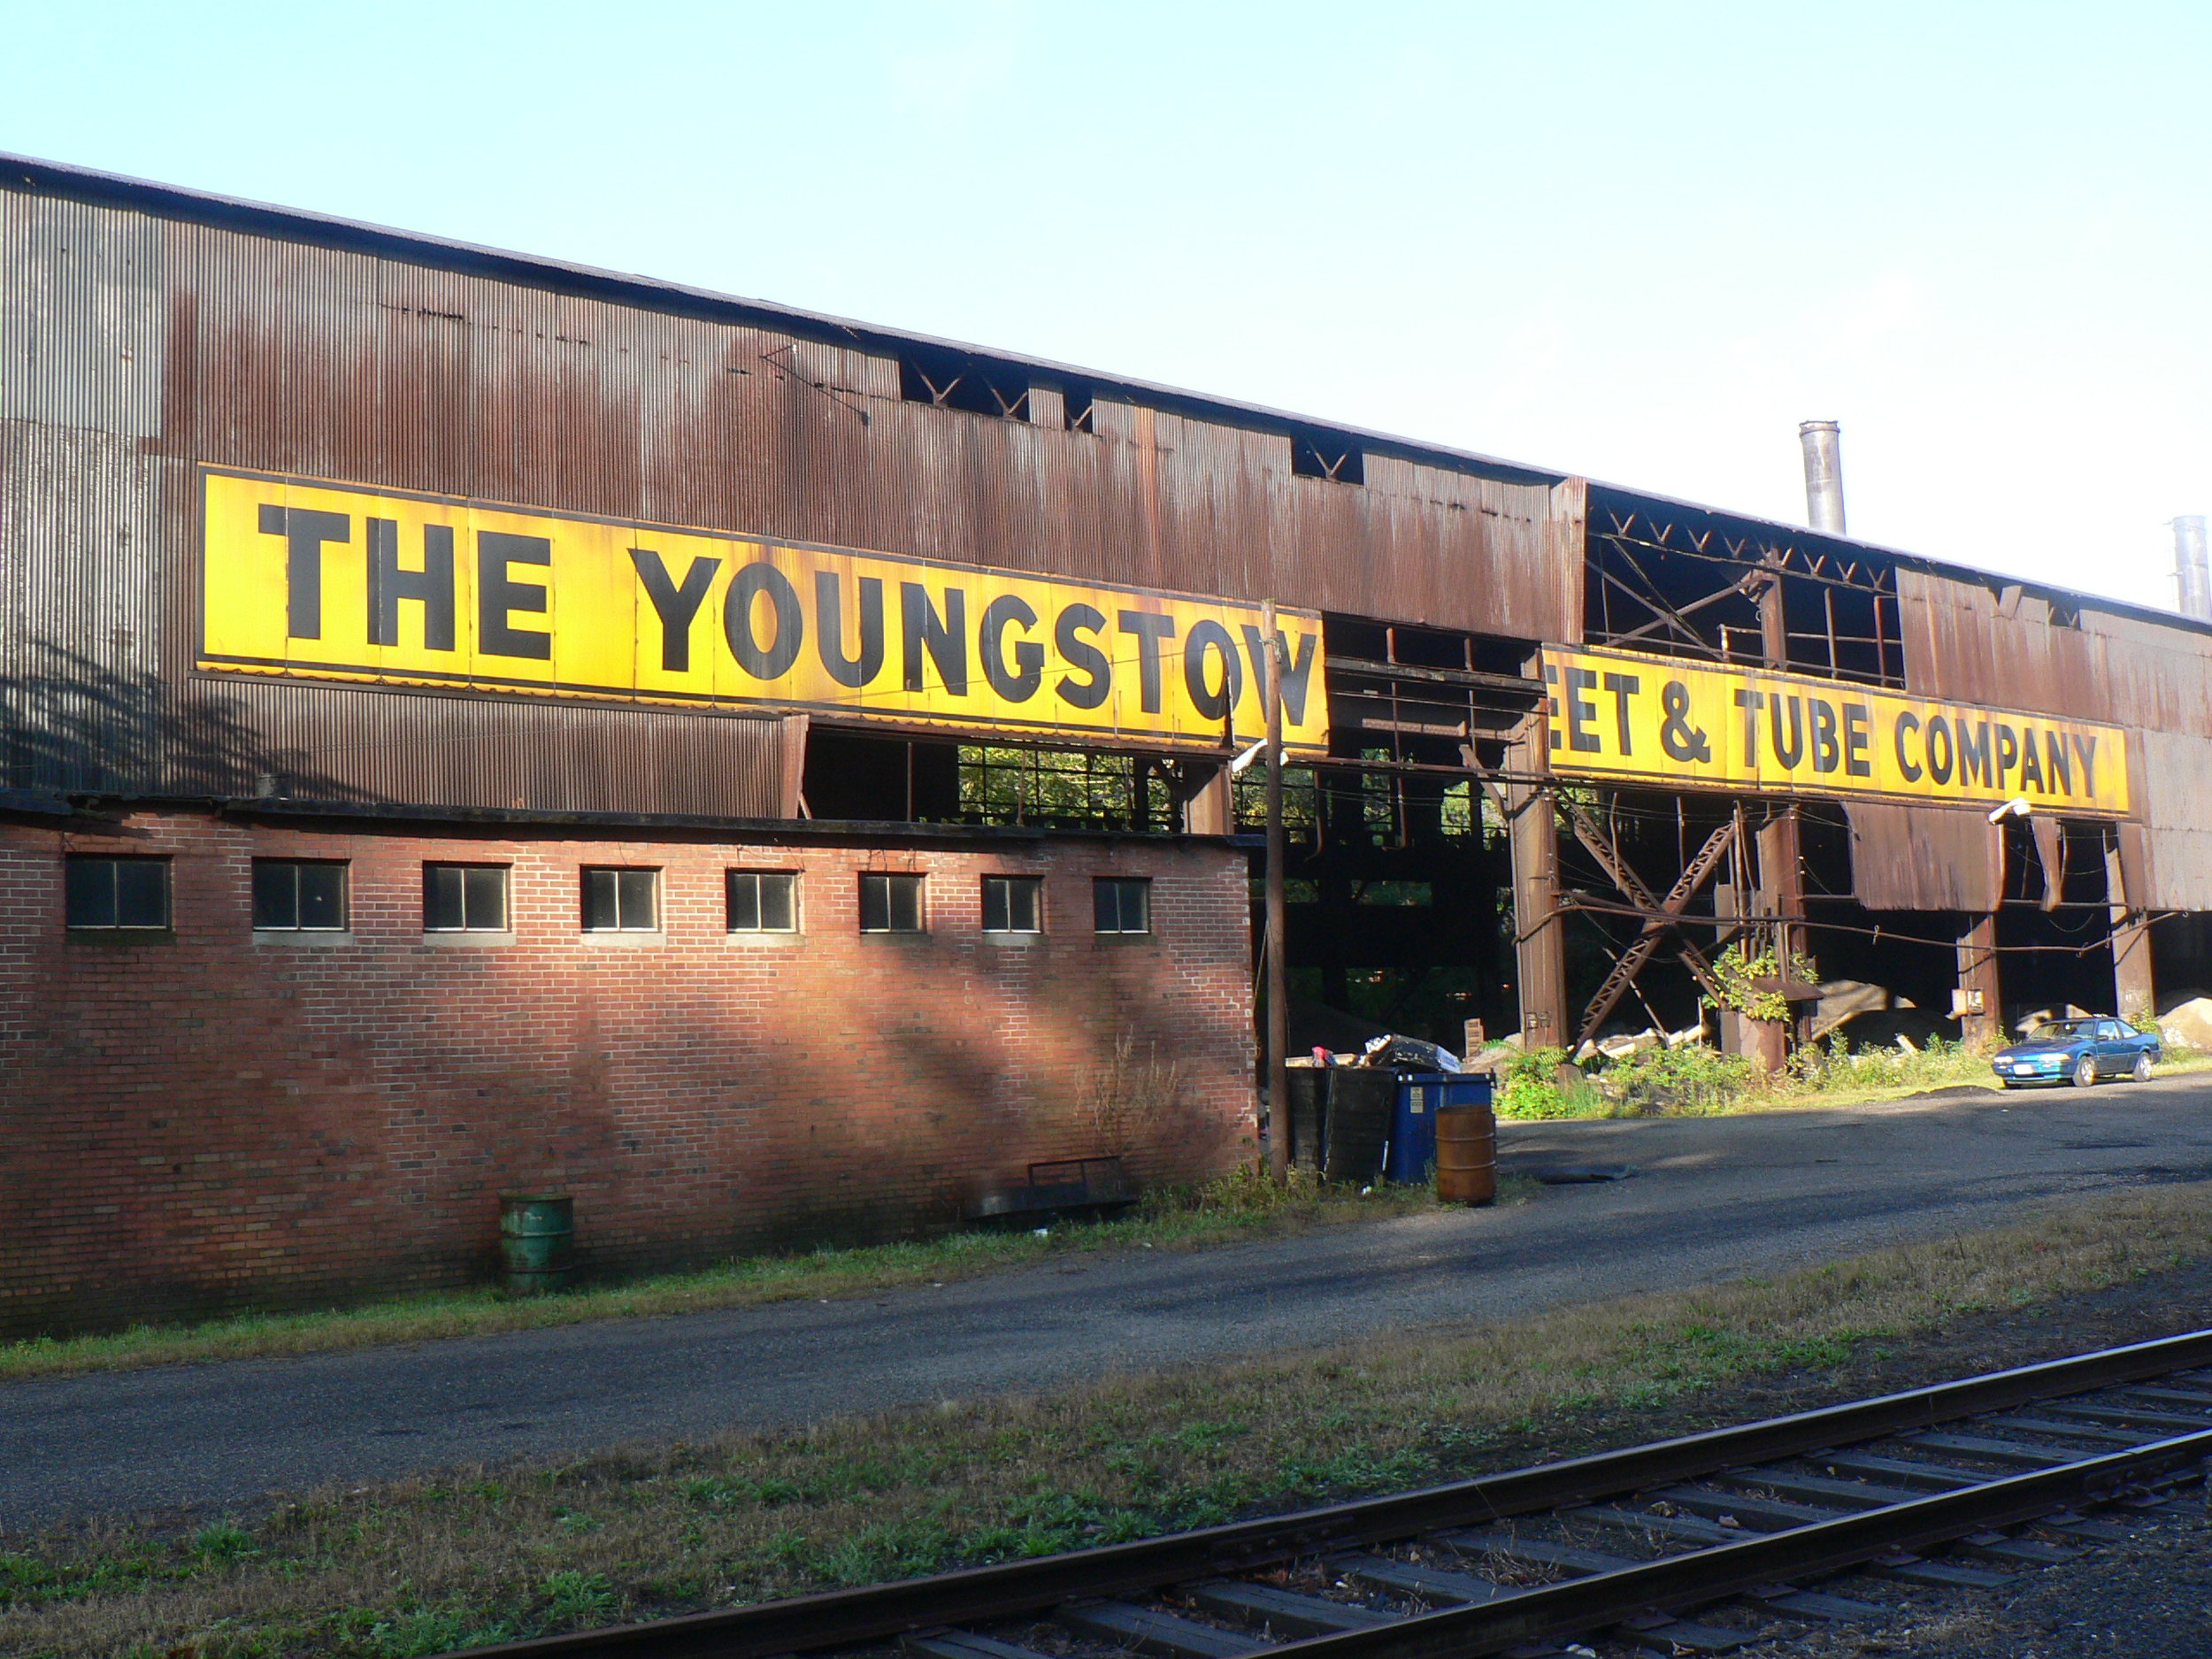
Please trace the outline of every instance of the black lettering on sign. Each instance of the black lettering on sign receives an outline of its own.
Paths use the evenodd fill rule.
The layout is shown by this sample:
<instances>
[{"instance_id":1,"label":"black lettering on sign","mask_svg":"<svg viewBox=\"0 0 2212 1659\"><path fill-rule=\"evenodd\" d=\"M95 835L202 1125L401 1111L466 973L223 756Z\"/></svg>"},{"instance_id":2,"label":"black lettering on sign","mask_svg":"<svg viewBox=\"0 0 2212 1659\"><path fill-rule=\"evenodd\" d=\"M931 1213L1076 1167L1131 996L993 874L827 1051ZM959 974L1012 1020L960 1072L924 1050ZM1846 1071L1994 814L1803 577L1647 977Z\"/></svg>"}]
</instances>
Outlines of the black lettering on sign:
<instances>
[{"instance_id":1,"label":"black lettering on sign","mask_svg":"<svg viewBox=\"0 0 2212 1659\"><path fill-rule=\"evenodd\" d=\"M1991 764L1989 725L1986 721L1975 723L1970 737L1968 721L1962 716L1958 718L1956 728L1959 756L1958 771L1961 787L1995 787L1996 779Z\"/></svg>"},{"instance_id":2,"label":"black lettering on sign","mask_svg":"<svg viewBox=\"0 0 2212 1659\"><path fill-rule=\"evenodd\" d=\"M2095 753L2098 739L2094 734L2084 735L2075 734L2071 740L2082 767L2084 796L2093 799L2096 794L2094 777Z\"/></svg>"},{"instance_id":3,"label":"black lettering on sign","mask_svg":"<svg viewBox=\"0 0 2212 1659\"><path fill-rule=\"evenodd\" d=\"M1803 761L1806 750L1801 698L1796 695L1786 695L1777 691L1770 696L1770 741L1776 759L1784 769L1793 771ZM1786 703L1789 718L1789 735L1786 744L1783 737L1781 710Z\"/></svg>"},{"instance_id":4,"label":"black lettering on sign","mask_svg":"<svg viewBox=\"0 0 2212 1659\"><path fill-rule=\"evenodd\" d=\"M1229 718L1241 694L1243 668L1233 637L1221 623L1210 618L1194 622L1185 640L1184 664L1185 685L1192 703L1202 718L1219 721ZM1218 688L1212 687L1206 660L1212 654L1220 663Z\"/></svg>"},{"instance_id":5,"label":"black lettering on sign","mask_svg":"<svg viewBox=\"0 0 2212 1659\"><path fill-rule=\"evenodd\" d=\"M1921 766L1910 758L1907 751L1906 735L1909 731L1917 733L1922 724L1917 715L1909 710L1898 713L1893 727L1893 746L1900 774L1909 782L1918 782L1924 774Z\"/></svg>"},{"instance_id":6,"label":"black lettering on sign","mask_svg":"<svg viewBox=\"0 0 2212 1659\"><path fill-rule=\"evenodd\" d=\"M2071 760L2063 734L2056 731L2047 731L2046 734L2046 761L2050 787L2055 791L2070 795L2073 794Z\"/></svg>"},{"instance_id":7,"label":"black lettering on sign","mask_svg":"<svg viewBox=\"0 0 2212 1659\"><path fill-rule=\"evenodd\" d=\"M1952 779L1955 757L1953 732L1949 720L1942 715L1931 715L1926 725L1925 751L1928 776L1937 785L1948 785Z\"/></svg>"},{"instance_id":8,"label":"black lettering on sign","mask_svg":"<svg viewBox=\"0 0 2212 1659\"><path fill-rule=\"evenodd\" d=\"M1669 680L1662 687L1661 703L1663 715L1659 735L1661 746L1669 757L1680 762L1706 763L1711 759L1711 742L1701 727L1691 725L1692 702L1686 685L1680 680Z\"/></svg>"},{"instance_id":9,"label":"black lettering on sign","mask_svg":"<svg viewBox=\"0 0 2212 1659\"><path fill-rule=\"evenodd\" d=\"M979 630L979 657L987 681L1000 696L1010 702L1025 702L1034 695L1041 687L1045 652L1042 643L1025 637L1013 644L1011 665L1007 660L1004 635L1010 626L1018 626L1025 634L1039 620L1033 608L1017 594L1003 594L994 599L984 610Z\"/></svg>"},{"instance_id":10,"label":"black lettering on sign","mask_svg":"<svg viewBox=\"0 0 2212 1659\"><path fill-rule=\"evenodd\" d=\"M816 572L816 634L818 657L826 672L838 684L856 689L871 684L881 669L885 656L885 631L883 583L879 578L864 576L857 580L859 649L856 657L844 655L841 576L833 571L824 570Z\"/></svg>"},{"instance_id":11,"label":"black lettering on sign","mask_svg":"<svg viewBox=\"0 0 2212 1659\"><path fill-rule=\"evenodd\" d=\"M1758 716L1766 701L1766 694L1757 690L1739 689L1733 693L1734 703L1743 710L1743 741L1741 754L1744 764L1756 767Z\"/></svg>"},{"instance_id":12,"label":"black lettering on sign","mask_svg":"<svg viewBox=\"0 0 2212 1659\"><path fill-rule=\"evenodd\" d=\"M925 588L920 583L901 582L903 644L902 657L904 689L918 691L926 688L924 653L935 665L946 691L963 697L968 694L969 681L966 651L965 595L964 588L948 586L944 591L944 609L941 618L932 604Z\"/></svg>"},{"instance_id":13,"label":"black lettering on sign","mask_svg":"<svg viewBox=\"0 0 2212 1659\"><path fill-rule=\"evenodd\" d=\"M1173 618L1163 613L1123 611L1118 613L1118 631L1135 636L1139 644L1141 705L1143 713L1159 713L1163 705L1161 662L1161 641L1173 637L1177 628Z\"/></svg>"},{"instance_id":14,"label":"black lettering on sign","mask_svg":"<svg viewBox=\"0 0 2212 1659\"><path fill-rule=\"evenodd\" d=\"M1279 687L1286 718L1291 725L1302 724L1317 637L1310 634L1299 635L1294 657L1285 636L1279 631L1275 637L1280 656ZM1257 626L1248 623L1241 625L1256 685L1263 685L1265 639Z\"/></svg>"},{"instance_id":15,"label":"black lettering on sign","mask_svg":"<svg viewBox=\"0 0 2212 1659\"><path fill-rule=\"evenodd\" d=\"M2030 727L2022 731L2019 757L2021 784L2024 790L2032 783L2038 794L2047 793L2039 756L2035 728Z\"/></svg>"},{"instance_id":16,"label":"black lettering on sign","mask_svg":"<svg viewBox=\"0 0 2212 1659\"><path fill-rule=\"evenodd\" d=\"M1056 683L1060 699L1079 710L1094 710L1106 701L1111 690L1111 663L1106 653L1083 635L1102 634L1107 620L1103 613L1087 603L1075 602L1063 608L1056 620L1054 643L1058 655L1069 666L1087 674L1087 680L1080 681L1064 674Z\"/></svg>"},{"instance_id":17,"label":"black lettering on sign","mask_svg":"<svg viewBox=\"0 0 2212 1659\"><path fill-rule=\"evenodd\" d=\"M404 570L399 564L398 522L373 517L365 519L368 643L378 647L399 645L398 605L403 599L422 603L423 641L426 649L450 651L456 648L456 617L454 531L449 526L430 525L424 526L423 564L419 571Z\"/></svg>"},{"instance_id":18,"label":"black lettering on sign","mask_svg":"<svg viewBox=\"0 0 2212 1659\"><path fill-rule=\"evenodd\" d=\"M1619 752L1624 757L1632 754L1629 700L1640 693L1641 681L1639 676L1606 672L1602 680L1603 688L1612 694L1615 699L1617 732Z\"/></svg>"},{"instance_id":19,"label":"black lettering on sign","mask_svg":"<svg viewBox=\"0 0 2212 1659\"><path fill-rule=\"evenodd\" d=\"M772 680L787 675L801 652L804 635L803 612L795 588L781 570L764 559L737 568L726 590L723 608L724 634L733 656L740 667L757 680ZM756 598L766 595L775 620L773 638L769 646L762 646L754 629Z\"/></svg>"},{"instance_id":20,"label":"black lettering on sign","mask_svg":"<svg viewBox=\"0 0 2212 1659\"><path fill-rule=\"evenodd\" d=\"M1840 763L1839 730L1835 708L1824 698L1809 697L1814 770L1816 773L1833 773Z\"/></svg>"},{"instance_id":21,"label":"black lettering on sign","mask_svg":"<svg viewBox=\"0 0 2212 1659\"><path fill-rule=\"evenodd\" d=\"M689 644L692 624L719 567L719 558L707 556L695 557L680 585L672 580L659 551L632 547L628 551L645 591L655 610L661 629L663 670L670 672L687 672L690 665Z\"/></svg>"},{"instance_id":22,"label":"black lettering on sign","mask_svg":"<svg viewBox=\"0 0 2212 1659\"><path fill-rule=\"evenodd\" d=\"M1586 723L1596 719L1595 703L1585 701L1576 694L1579 691L1594 688L1598 683L1598 675L1593 671L1567 665L1563 677L1564 700L1567 722L1567 747L1574 752L1601 752L1601 740L1595 733L1587 729Z\"/></svg>"},{"instance_id":23,"label":"black lettering on sign","mask_svg":"<svg viewBox=\"0 0 2212 1659\"><path fill-rule=\"evenodd\" d=\"M1996 750L1995 783L2000 791L2007 787L2007 773L2020 760L2020 749L2017 733L2008 725L2001 722L1996 725Z\"/></svg>"},{"instance_id":24,"label":"black lettering on sign","mask_svg":"<svg viewBox=\"0 0 2212 1659\"><path fill-rule=\"evenodd\" d=\"M300 639L321 639L322 545L326 542L342 544L350 541L349 515L263 503L258 510L258 527L260 534L284 536L287 541L287 588L288 637Z\"/></svg>"},{"instance_id":25,"label":"black lettering on sign","mask_svg":"<svg viewBox=\"0 0 2212 1659\"><path fill-rule=\"evenodd\" d=\"M1871 777L1871 765L1864 757L1870 745L1872 712L1870 705L1847 703L1842 706L1844 760L1844 769L1847 776Z\"/></svg>"},{"instance_id":26,"label":"black lettering on sign","mask_svg":"<svg viewBox=\"0 0 2212 1659\"><path fill-rule=\"evenodd\" d=\"M516 564L550 566L550 543L548 538L486 531L478 535L479 650L486 654L540 660L550 660L550 633L511 627L507 618L514 612L544 614L549 611L547 586L511 580L507 571Z\"/></svg>"}]
</instances>

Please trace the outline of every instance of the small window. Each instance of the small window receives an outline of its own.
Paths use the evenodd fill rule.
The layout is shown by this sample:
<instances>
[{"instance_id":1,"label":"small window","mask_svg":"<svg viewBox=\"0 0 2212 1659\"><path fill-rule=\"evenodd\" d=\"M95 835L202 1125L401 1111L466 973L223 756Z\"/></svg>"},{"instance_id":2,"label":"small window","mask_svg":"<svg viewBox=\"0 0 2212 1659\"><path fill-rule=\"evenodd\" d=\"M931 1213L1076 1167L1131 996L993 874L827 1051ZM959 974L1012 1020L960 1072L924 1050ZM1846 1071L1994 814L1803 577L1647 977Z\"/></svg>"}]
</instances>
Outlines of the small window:
<instances>
[{"instance_id":1,"label":"small window","mask_svg":"<svg viewBox=\"0 0 2212 1659\"><path fill-rule=\"evenodd\" d=\"M582 871L582 928L588 932L652 932L658 927L657 897L658 872L648 869L588 868Z\"/></svg>"},{"instance_id":2,"label":"small window","mask_svg":"<svg viewBox=\"0 0 2212 1659\"><path fill-rule=\"evenodd\" d=\"M426 932L503 932L508 928L508 868L504 866L431 864L425 865L424 927Z\"/></svg>"},{"instance_id":3,"label":"small window","mask_svg":"<svg viewBox=\"0 0 2212 1659\"><path fill-rule=\"evenodd\" d=\"M988 933L1038 933L1041 932L1042 878L1021 876L987 876L982 879L982 928Z\"/></svg>"},{"instance_id":4,"label":"small window","mask_svg":"<svg viewBox=\"0 0 2212 1659\"><path fill-rule=\"evenodd\" d=\"M78 930L121 932L166 930L170 926L170 864L165 857L112 857L72 856L66 860L65 904L66 926Z\"/></svg>"},{"instance_id":5,"label":"small window","mask_svg":"<svg viewBox=\"0 0 2212 1659\"><path fill-rule=\"evenodd\" d=\"M256 859L252 870L252 927L257 931L343 931L348 926L348 866L342 862Z\"/></svg>"},{"instance_id":6,"label":"small window","mask_svg":"<svg viewBox=\"0 0 2212 1659\"><path fill-rule=\"evenodd\" d=\"M860 932L878 933L921 933L924 930L923 876L916 874L864 873L860 876Z\"/></svg>"},{"instance_id":7,"label":"small window","mask_svg":"<svg viewBox=\"0 0 2212 1659\"><path fill-rule=\"evenodd\" d=\"M1149 933L1149 880L1146 879L1098 879L1094 882L1095 931L1102 934L1142 934Z\"/></svg>"},{"instance_id":8,"label":"small window","mask_svg":"<svg viewBox=\"0 0 2212 1659\"><path fill-rule=\"evenodd\" d=\"M733 933L795 933L796 874L788 872L759 872L732 870L726 873L727 930Z\"/></svg>"}]
</instances>

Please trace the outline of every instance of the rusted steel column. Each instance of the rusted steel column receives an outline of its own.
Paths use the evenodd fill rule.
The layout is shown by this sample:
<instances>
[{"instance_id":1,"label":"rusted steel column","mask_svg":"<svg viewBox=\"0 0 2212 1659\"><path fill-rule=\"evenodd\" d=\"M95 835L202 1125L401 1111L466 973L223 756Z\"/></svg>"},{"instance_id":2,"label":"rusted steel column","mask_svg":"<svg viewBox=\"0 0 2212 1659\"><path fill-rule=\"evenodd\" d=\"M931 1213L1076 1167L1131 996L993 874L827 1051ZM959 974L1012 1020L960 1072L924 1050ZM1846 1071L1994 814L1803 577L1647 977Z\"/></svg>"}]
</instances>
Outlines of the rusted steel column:
<instances>
[{"instance_id":1,"label":"rusted steel column","mask_svg":"<svg viewBox=\"0 0 2212 1659\"><path fill-rule=\"evenodd\" d=\"M1569 1035L1563 928L1557 911L1558 837L1552 796L1539 780L1548 773L1548 725L1540 713L1528 718L1507 747L1505 783L1513 879L1519 1007L1524 1042L1530 1048L1566 1045Z\"/></svg>"},{"instance_id":2,"label":"rusted steel column","mask_svg":"<svg viewBox=\"0 0 2212 1659\"><path fill-rule=\"evenodd\" d=\"M2002 1006L1993 913L1975 918L1970 929L1957 942L1958 984L1963 1006L1961 1014L1962 1041L1970 1046L1985 1043L1999 1036L2002 1029Z\"/></svg>"},{"instance_id":3,"label":"rusted steel column","mask_svg":"<svg viewBox=\"0 0 2212 1659\"><path fill-rule=\"evenodd\" d=\"M1272 600L1263 606L1262 632L1265 643L1263 693L1266 770L1264 895L1266 970L1266 1060L1270 1095L1269 1174L1278 1187L1287 1184L1290 1151L1287 1068L1286 914L1285 884L1286 849L1283 815L1282 704L1280 681L1281 651Z\"/></svg>"},{"instance_id":4,"label":"rusted steel column","mask_svg":"<svg viewBox=\"0 0 2212 1659\"><path fill-rule=\"evenodd\" d=\"M2149 926L2133 907L2126 889L2116 836L2107 840L2105 859L2115 975L2115 1010L2121 1018L2132 1020L2155 1012L2155 997Z\"/></svg>"},{"instance_id":5,"label":"rusted steel column","mask_svg":"<svg viewBox=\"0 0 2212 1659\"><path fill-rule=\"evenodd\" d=\"M1793 964L1803 948L1802 927L1796 919L1804 914L1800 821L1797 808L1790 805L1771 818L1758 830L1757 914L1771 918L1778 976L1786 980L1797 979ZM1744 1021L1746 1051L1770 1070L1778 1066L1785 1054L1790 1022ZM1809 1027L1811 1004L1803 1004L1809 1014L1800 1025ZM1801 1039L1809 1035L1809 1028L1795 1033ZM1754 1029L1770 1025L1770 1032Z\"/></svg>"}]
</instances>

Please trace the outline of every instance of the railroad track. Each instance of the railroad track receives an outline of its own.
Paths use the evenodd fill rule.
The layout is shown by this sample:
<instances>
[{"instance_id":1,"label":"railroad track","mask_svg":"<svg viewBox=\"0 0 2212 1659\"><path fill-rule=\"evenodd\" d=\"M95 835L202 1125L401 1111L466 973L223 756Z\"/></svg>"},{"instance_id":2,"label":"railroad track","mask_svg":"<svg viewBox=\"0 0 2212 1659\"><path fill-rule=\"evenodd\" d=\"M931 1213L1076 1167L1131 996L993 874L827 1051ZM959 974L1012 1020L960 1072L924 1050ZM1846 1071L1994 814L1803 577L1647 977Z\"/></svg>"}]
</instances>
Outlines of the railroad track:
<instances>
[{"instance_id":1,"label":"railroad track","mask_svg":"<svg viewBox=\"0 0 2212 1659\"><path fill-rule=\"evenodd\" d=\"M1720 1653L1780 1632L1776 1620L1851 1622L1890 1612L1822 1581L1867 1571L1918 1584L1990 1588L2128 1535L2121 1521L2204 1478L2212 1461L2212 1330L1666 1441L1380 1497L1117 1546L695 1616L480 1648L470 1659L765 1659L782 1655L917 1659L1058 1659L1132 1651L1167 1659L1456 1659L1556 1652L1569 1640L1667 1653Z\"/></svg>"}]
</instances>

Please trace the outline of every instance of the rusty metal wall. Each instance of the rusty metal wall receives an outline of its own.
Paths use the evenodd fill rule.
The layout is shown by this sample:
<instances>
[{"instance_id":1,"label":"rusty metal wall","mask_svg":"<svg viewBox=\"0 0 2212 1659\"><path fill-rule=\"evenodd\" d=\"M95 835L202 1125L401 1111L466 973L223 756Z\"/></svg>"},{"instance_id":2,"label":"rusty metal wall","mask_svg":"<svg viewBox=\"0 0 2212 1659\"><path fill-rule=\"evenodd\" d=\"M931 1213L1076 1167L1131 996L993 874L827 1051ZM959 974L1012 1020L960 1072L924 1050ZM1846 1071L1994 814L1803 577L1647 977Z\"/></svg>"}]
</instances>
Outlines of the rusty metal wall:
<instances>
[{"instance_id":1,"label":"rusty metal wall","mask_svg":"<svg viewBox=\"0 0 2212 1659\"><path fill-rule=\"evenodd\" d=\"M1859 903L1874 910L1950 910L1985 914L1995 910L2002 894L2002 833L1983 812L1934 806L1847 802L1851 836L1854 893Z\"/></svg>"},{"instance_id":2,"label":"rusty metal wall","mask_svg":"<svg viewBox=\"0 0 2212 1659\"><path fill-rule=\"evenodd\" d=\"M2136 751L2130 790L2144 819L2147 871L2129 902L2151 909L2212 910L2212 634L2177 622L2170 625L2088 604L2055 614L2050 600L1992 577L1986 584L1908 569L1899 575L1909 687L1921 695L2069 713L2128 726Z\"/></svg>"},{"instance_id":3,"label":"rusty metal wall","mask_svg":"<svg viewBox=\"0 0 2212 1659\"><path fill-rule=\"evenodd\" d=\"M684 810L704 799L757 816L788 807L773 726L579 704L527 708L498 699L282 689L196 675L197 475L206 463L1288 603L1531 640L1579 637L1579 493L1550 481L1372 454L1360 486L1294 474L1288 435L1109 397L1095 404L1094 431L1064 430L1058 390L1039 390L1033 424L902 401L898 359L881 344L838 346L756 323L649 308L445 267L431 248L319 245L195 218L42 195L25 174L0 180L0 693L17 780L96 774L129 788L278 770L388 800ZM500 752L511 741L558 751L529 758Z\"/></svg>"}]
</instances>

